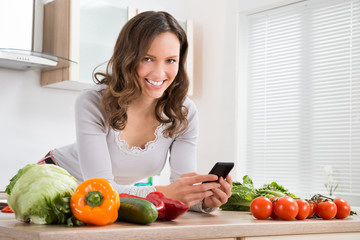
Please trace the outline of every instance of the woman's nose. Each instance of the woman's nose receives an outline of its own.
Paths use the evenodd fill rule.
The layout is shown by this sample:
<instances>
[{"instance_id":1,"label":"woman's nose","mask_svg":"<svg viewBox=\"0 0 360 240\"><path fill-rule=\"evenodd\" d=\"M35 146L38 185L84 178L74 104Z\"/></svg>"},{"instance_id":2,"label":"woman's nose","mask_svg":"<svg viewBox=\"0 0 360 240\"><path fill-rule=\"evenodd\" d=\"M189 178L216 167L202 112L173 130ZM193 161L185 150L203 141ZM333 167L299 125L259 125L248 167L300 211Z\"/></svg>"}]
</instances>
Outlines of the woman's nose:
<instances>
[{"instance_id":1,"label":"woman's nose","mask_svg":"<svg viewBox=\"0 0 360 240\"><path fill-rule=\"evenodd\" d=\"M157 63L152 70L152 78L157 78L153 80L164 80L164 79L166 76L166 69L164 65L165 64L159 63Z\"/></svg>"}]
</instances>

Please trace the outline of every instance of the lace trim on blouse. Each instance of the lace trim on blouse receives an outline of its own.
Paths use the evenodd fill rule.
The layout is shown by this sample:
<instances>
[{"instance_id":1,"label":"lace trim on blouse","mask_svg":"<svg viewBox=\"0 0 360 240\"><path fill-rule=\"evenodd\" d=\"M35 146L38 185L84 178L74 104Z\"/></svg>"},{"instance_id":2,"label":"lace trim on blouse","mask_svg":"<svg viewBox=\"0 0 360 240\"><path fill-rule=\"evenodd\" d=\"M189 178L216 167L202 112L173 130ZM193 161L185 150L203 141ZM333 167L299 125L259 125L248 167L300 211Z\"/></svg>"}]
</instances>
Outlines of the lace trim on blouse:
<instances>
[{"instance_id":1,"label":"lace trim on blouse","mask_svg":"<svg viewBox=\"0 0 360 240\"><path fill-rule=\"evenodd\" d=\"M145 144L145 148L144 149L138 146L134 146L130 148L129 149L129 145L125 139L120 139L120 137L122 133L122 131L115 131L115 141L117 145L122 151L133 154L139 154L144 153L150 151L155 148L158 143L161 136L162 136L162 132L163 126L161 123L156 129L154 133L155 137L155 139L150 141Z\"/></svg>"}]
</instances>

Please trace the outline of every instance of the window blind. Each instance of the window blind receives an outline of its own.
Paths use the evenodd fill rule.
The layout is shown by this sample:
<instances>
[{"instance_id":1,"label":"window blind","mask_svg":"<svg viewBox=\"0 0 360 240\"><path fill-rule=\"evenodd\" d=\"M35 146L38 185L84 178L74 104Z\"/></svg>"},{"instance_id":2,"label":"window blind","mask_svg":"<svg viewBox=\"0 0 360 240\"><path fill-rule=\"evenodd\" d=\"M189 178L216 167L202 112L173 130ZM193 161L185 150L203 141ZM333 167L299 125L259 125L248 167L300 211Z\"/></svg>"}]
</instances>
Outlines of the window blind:
<instances>
[{"instance_id":1,"label":"window blind","mask_svg":"<svg viewBox=\"0 0 360 240\"><path fill-rule=\"evenodd\" d=\"M246 171L255 183L268 183L276 181L304 198L316 193L329 193L324 183L339 185L334 194L356 199L360 196L360 0L309 0L250 15L247 17L248 41L248 103L247 124ZM360 200L354 200L359 206Z\"/></svg>"}]
</instances>

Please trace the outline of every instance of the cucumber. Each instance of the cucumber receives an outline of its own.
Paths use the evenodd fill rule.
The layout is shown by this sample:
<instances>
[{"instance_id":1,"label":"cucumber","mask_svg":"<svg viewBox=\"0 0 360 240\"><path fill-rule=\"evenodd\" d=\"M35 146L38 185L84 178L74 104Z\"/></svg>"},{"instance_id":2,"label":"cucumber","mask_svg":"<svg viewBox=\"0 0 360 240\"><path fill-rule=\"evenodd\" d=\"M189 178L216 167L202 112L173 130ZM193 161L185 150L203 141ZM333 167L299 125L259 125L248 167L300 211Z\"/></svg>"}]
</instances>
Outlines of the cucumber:
<instances>
[{"instance_id":1,"label":"cucumber","mask_svg":"<svg viewBox=\"0 0 360 240\"><path fill-rule=\"evenodd\" d=\"M117 221L122 221L140 224L149 224L153 222L157 219L158 215L158 212L154 204L144 199L137 198L131 197L120 197L120 207L118 213L118 217Z\"/></svg>"}]
</instances>

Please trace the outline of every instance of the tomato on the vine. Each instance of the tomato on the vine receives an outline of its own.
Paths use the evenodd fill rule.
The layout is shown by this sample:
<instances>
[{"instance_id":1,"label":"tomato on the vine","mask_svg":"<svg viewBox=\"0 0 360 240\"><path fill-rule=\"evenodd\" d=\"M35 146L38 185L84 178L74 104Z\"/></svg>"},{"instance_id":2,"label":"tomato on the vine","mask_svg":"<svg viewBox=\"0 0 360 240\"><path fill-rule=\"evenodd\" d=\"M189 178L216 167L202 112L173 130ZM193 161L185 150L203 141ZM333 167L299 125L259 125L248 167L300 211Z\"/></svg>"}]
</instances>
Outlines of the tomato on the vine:
<instances>
[{"instance_id":1,"label":"tomato on the vine","mask_svg":"<svg viewBox=\"0 0 360 240\"><path fill-rule=\"evenodd\" d=\"M307 218L312 218L316 212L317 208L317 204L313 201L311 201L309 202L310 208L310 210Z\"/></svg>"},{"instance_id":2,"label":"tomato on the vine","mask_svg":"<svg viewBox=\"0 0 360 240\"><path fill-rule=\"evenodd\" d=\"M331 201L322 201L318 203L317 208L317 215L322 218L326 220L327 220L331 219L335 217L337 213L337 207L335 203Z\"/></svg>"},{"instance_id":3,"label":"tomato on the vine","mask_svg":"<svg viewBox=\"0 0 360 240\"><path fill-rule=\"evenodd\" d=\"M341 198L337 198L332 201L336 204L337 210L337 214L336 212L335 218L339 219L343 219L349 216L351 209L351 208L348 202L345 200Z\"/></svg>"},{"instance_id":4,"label":"tomato on the vine","mask_svg":"<svg viewBox=\"0 0 360 240\"><path fill-rule=\"evenodd\" d=\"M276 201L279 197L274 196L268 199L272 202Z\"/></svg>"},{"instance_id":5,"label":"tomato on the vine","mask_svg":"<svg viewBox=\"0 0 360 240\"><path fill-rule=\"evenodd\" d=\"M295 218L299 220L301 220L306 219L309 215L310 210L310 206L308 202L306 200L302 199L297 199L296 202L298 205L298 213Z\"/></svg>"},{"instance_id":6,"label":"tomato on the vine","mask_svg":"<svg viewBox=\"0 0 360 240\"><path fill-rule=\"evenodd\" d=\"M271 197L270 200L271 201L273 205L273 209L275 209L276 200L280 197L273 196L275 197ZM270 217L275 220L278 219L278 218L275 213L275 211L273 211Z\"/></svg>"},{"instance_id":7,"label":"tomato on the vine","mask_svg":"<svg viewBox=\"0 0 360 240\"><path fill-rule=\"evenodd\" d=\"M252 201L250 206L250 210L254 217L261 220L266 219L270 217L273 211L273 205L271 201L267 198L265 197L257 197Z\"/></svg>"},{"instance_id":8,"label":"tomato on the vine","mask_svg":"<svg viewBox=\"0 0 360 240\"><path fill-rule=\"evenodd\" d=\"M275 204L274 209L276 216L284 220L292 220L297 216L299 209L297 202L291 197L287 196L284 196L277 199Z\"/></svg>"}]
</instances>

